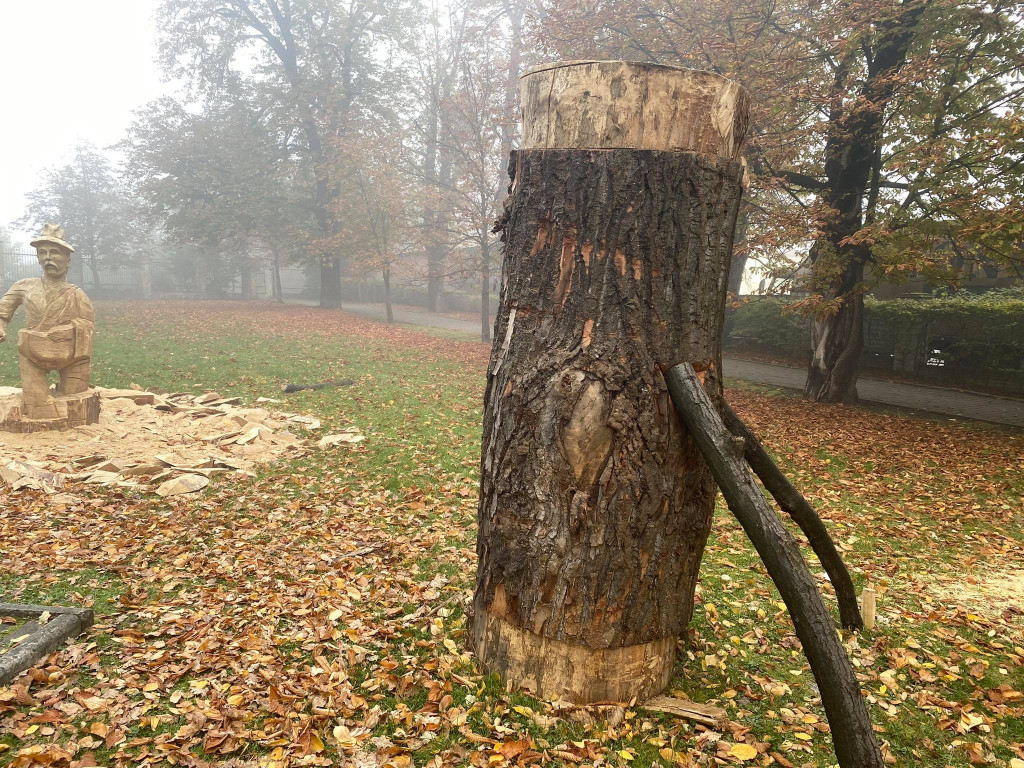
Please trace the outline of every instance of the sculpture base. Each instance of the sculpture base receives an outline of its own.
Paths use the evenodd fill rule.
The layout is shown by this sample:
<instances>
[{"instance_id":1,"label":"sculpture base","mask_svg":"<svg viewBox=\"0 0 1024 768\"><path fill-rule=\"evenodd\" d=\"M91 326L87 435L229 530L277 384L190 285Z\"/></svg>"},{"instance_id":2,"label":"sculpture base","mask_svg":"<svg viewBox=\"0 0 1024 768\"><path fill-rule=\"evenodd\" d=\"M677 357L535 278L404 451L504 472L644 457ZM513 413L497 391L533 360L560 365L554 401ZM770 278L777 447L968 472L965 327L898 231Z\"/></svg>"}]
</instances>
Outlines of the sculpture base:
<instances>
[{"instance_id":1,"label":"sculpture base","mask_svg":"<svg viewBox=\"0 0 1024 768\"><path fill-rule=\"evenodd\" d=\"M100 411L100 392L94 388L80 394L51 396L52 409L50 415L43 418L28 418L25 414L20 394L10 395L0 398L0 432L28 433L41 431L66 430L79 426L98 423Z\"/></svg>"}]
</instances>

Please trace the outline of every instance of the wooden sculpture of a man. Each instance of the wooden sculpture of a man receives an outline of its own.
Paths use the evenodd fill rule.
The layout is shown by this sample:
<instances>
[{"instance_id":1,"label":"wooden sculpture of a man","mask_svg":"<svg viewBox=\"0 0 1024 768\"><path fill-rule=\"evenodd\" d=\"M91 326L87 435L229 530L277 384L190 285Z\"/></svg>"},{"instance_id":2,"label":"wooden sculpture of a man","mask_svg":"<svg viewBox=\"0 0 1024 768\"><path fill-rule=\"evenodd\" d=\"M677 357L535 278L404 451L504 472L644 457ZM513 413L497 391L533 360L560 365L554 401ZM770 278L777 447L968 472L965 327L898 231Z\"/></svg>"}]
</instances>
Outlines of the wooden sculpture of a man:
<instances>
[{"instance_id":1,"label":"wooden sculpture of a man","mask_svg":"<svg viewBox=\"0 0 1024 768\"><path fill-rule=\"evenodd\" d=\"M0 300L0 343L6 339L6 328L17 308L22 305L25 309L25 327L18 332L17 346L22 386L22 403L21 416L27 420L68 418L66 403L59 402L69 396L88 392L95 320L94 309L84 290L66 281L73 249L64 239L64 229L58 225L46 224L41 235L30 243L37 249L37 259L43 271L42 277L17 281ZM50 395L48 376L49 371L57 371L60 376L55 398Z\"/></svg>"}]
</instances>

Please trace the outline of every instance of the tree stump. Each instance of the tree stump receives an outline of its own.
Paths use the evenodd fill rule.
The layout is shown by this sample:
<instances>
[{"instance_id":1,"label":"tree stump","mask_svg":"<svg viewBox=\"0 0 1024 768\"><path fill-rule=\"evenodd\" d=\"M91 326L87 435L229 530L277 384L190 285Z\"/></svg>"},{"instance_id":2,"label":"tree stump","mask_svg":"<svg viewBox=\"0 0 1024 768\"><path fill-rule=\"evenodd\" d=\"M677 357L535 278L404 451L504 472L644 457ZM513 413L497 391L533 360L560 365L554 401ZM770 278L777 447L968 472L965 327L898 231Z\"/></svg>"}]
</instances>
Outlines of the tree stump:
<instances>
[{"instance_id":1,"label":"tree stump","mask_svg":"<svg viewBox=\"0 0 1024 768\"><path fill-rule=\"evenodd\" d=\"M65 431L76 427L94 424L99 421L101 402L101 393L96 389L90 389L84 392L70 395L51 396L48 403L49 412L43 418L36 418L26 415L25 408L20 394L0 397L0 432L27 433L46 431Z\"/></svg>"},{"instance_id":2,"label":"tree stump","mask_svg":"<svg viewBox=\"0 0 1024 768\"><path fill-rule=\"evenodd\" d=\"M710 529L716 486L706 464L672 408L662 372L682 360L701 364L712 392L721 398L720 334L734 230L745 172L739 156L746 129L748 99L741 87L719 76L669 67L621 62L582 62L536 68L522 77L523 147L510 159L511 188L504 219L505 269L485 398L478 546L479 562L470 638L481 665L539 696L583 703L647 698L665 687L671 675L677 641L690 621L699 566Z\"/></svg>"}]
</instances>

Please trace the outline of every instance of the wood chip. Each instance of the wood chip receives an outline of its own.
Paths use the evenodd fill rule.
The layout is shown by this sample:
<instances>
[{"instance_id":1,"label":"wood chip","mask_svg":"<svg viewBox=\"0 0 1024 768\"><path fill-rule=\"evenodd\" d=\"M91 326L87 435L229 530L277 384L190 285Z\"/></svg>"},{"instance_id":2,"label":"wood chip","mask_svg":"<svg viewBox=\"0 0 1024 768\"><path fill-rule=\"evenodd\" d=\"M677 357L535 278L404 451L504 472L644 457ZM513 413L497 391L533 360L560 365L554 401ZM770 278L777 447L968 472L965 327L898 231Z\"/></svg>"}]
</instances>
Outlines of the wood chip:
<instances>
[{"instance_id":1,"label":"wood chip","mask_svg":"<svg viewBox=\"0 0 1024 768\"><path fill-rule=\"evenodd\" d=\"M120 473L125 467L125 463L115 459L113 460L108 460L91 468L95 471L100 471L116 473Z\"/></svg>"},{"instance_id":2,"label":"wood chip","mask_svg":"<svg viewBox=\"0 0 1024 768\"><path fill-rule=\"evenodd\" d=\"M120 474L124 477L129 477L145 475L154 475L161 472L164 468L164 465L154 464L140 464L135 466L124 469Z\"/></svg>"},{"instance_id":3,"label":"wood chip","mask_svg":"<svg viewBox=\"0 0 1024 768\"><path fill-rule=\"evenodd\" d=\"M188 474L170 479L163 483L156 489L156 493L163 497L192 493L204 489L209 483L209 479L203 475L195 474Z\"/></svg>"},{"instance_id":4,"label":"wood chip","mask_svg":"<svg viewBox=\"0 0 1024 768\"><path fill-rule=\"evenodd\" d=\"M153 393L132 389L101 389L99 391L102 399L130 399L138 405L155 405L156 401L156 397Z\"/></svg>"},{"instance_id":5,"label":"wood chip","mask_svg":"<svg viewBox=\"0 0 1024 768\"><path fill-rule=\"evenodd\" d=\"M698 703L680 698L661 695L651 699L642 705L644 709L676 715L682 718L713 727L720 727L728 721L726 710L712 705Z\"/></svg>"},{"instance_id":6,"label":"wood chip","mask_svg":"<svg viewBox=\"0 0 1024 768\"><path fill-rule=\"evenodd\" d=\"M94 454L78 458L72 460L72 465L76 467L88 467L101 462L105 460L106 457L101 454Z\"/></svg>"},{"instance_id":7,"label":"wood chip","mask_svg":"<svg viewBox=\"0 0 1024 768\"><path fill-rule=\"evenodd\" d=\"M340 445L354 445L365 440L365 436L356 432L343 432L343 433L328 435L322 438L318 443L318 447L322 449L325 448Z\"/></svg>"}]
</instances>

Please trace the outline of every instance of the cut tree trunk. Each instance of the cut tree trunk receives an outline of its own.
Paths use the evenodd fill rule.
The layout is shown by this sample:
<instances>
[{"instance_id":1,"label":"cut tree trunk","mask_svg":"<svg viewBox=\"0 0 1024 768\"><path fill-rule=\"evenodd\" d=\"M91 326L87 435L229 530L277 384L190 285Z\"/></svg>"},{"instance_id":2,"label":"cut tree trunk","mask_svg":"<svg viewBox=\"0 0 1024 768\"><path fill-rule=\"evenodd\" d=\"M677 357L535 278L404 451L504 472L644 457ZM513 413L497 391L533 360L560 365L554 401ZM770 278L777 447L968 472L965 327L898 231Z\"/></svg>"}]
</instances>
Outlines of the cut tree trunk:
<instances>
[{"instance_id":1,"label":"cut tree trunk","mask_svg":"<svg viewBox=\"0 0 1024 768\"><path fill-rule=\"evenodd\" d=\"M753 543L793 620L796 632L815 677L830 727L835 751L841 768L880 768L884 765L858 681L827 609L795 541L769 506L750 470L743 461L744 443L729 433L719 416L720 405L716 405L718 387L712 383L711 392L705 392L709 382L705 373L704 382L689 363L682 363L666 372L673 403L708 463L728 505Z\"/></svg>"},{"instance_id":2,"label":"cut tree trunk","mask_svg":"<svg viewBox=\"0 0 1024 768\"><path fill-rule=\"evenodd\" d=\"M581 703L649 697L667 685L678 640L691 618L697 575L711 522L715 492L712 476L670 405L662 370L681 360L700 360L719 372L722 310L743 172L738 156L746 126L747 94L725 78L666 67L615 62L590 62L536 69L523 77L524 143L510 161L511 194L502 223L506 266L485 395L477 580L470 638L482 667L540 696ZM713 375L712 388L721 396L720 379Z\"/></svg>"}]
</instances>

